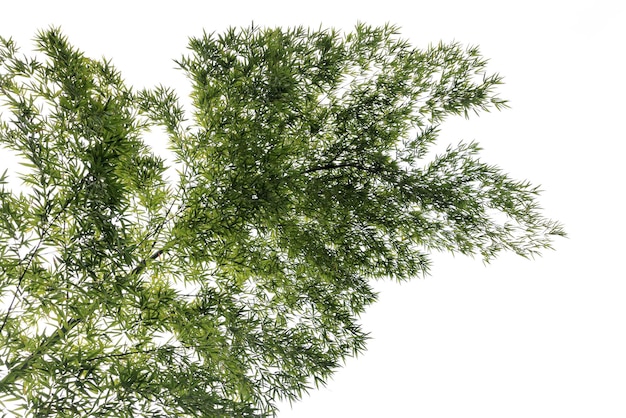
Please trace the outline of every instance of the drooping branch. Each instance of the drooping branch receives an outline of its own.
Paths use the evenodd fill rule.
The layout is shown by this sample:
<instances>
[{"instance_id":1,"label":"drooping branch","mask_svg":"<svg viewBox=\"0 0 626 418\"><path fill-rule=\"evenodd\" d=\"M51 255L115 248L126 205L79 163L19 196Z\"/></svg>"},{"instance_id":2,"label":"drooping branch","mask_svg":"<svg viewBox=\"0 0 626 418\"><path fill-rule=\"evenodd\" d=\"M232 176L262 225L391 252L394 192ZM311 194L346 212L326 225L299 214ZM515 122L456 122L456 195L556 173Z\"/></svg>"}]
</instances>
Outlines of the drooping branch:
<instances>
[{"instance_id":1,"label":"drooping branch","mask_svg":"<svg viewBox=\"0 0 626 418\"><path fill-rule=\"evenodd\" d=\"M88 318L91 313L95 311L97 304L93 304L88 313L79 318L71 318L41 343L29 356L18 365L12 368L6 376L0 380L0 392L4 392L6 387L14 383L19 377L22 372L28 370L33 364L39 358L43 355L77 326ZM164 253L164 249L159 249L152 253L148 259L144 258L131 270L127 277L139 275L145 270L148 260L154 260ZM168 217L173 207L173 201L166 214L164 221L151 233L146 236L158 235L168 221ZM9 309L3 323L3 327L6 322L10 313ZM156 244L155 240L152 245L152 250ZM180 209L176 214L180 214Z\"/></svg>"},{"instance_id":2,"label":"drooping branch","mask_svg":"<svg viewBox=\"0 0 626 418\"><path fill-rule=\"evenodd\" d=\"M88 314L84 315L79 318L71 318L53 333L49 336L45 338L43 342L24 360L18 365L12 368L6 376L0 380L0 392L4 392L6 387L14 383L19 377L22 372L27 370L32 366L35 361L43 355L77 326L85 320L95 310L97 305L93 304ZM143 259L139 263L131 272L130 275L137 275L142 273L147 264L147 260ZM149 257L151 261L163 254L163 250L158 250Z\"/></svg>"},{"instance_id":3,"label":"drooping branch","mask_svg":"<svg viewBox=\"0 0 626 418\"><path fill-rule=\"evenodd\" d=\"M18 295L22 293L22 282L36 255L47 236L50 230L54 224L59 218L78 197L83 185L85 184L85 178L83 178L76 188L74 193L66 201L61 207L59 211L43 230L35 248L29 253L28 260L18 280L15 292L6 313L1 325L0 326L0 334L5 327Z\"/></svg>"}]
</instances>

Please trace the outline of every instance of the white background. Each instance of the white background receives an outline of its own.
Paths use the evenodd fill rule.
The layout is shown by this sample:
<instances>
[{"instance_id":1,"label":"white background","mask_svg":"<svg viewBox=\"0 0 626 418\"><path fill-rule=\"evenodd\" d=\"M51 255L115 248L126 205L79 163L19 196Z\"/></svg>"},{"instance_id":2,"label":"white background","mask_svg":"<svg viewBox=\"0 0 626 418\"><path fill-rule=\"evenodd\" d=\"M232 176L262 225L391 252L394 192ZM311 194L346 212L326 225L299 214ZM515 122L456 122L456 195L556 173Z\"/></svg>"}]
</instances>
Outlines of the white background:
<instances>
[{"instance_id":1,"label":"white background","mask_svg":"<svg viewBox=\"0 0 626 418\"><path fill-rule=\"evenodd\" d=\"M36 30L59 24L72 43L93 57L108 56L132 86L147 87L161 83L176 87L184 94L190 89L172 61L184 54L188 36L201 35L202 29L219 32L232 25L331 26L349 31L358 20L373 24L394 23L402 27L402 35L420 48L440 40L479 45L483 54L491 59L488 69L506 76L500 94L510 101L511 109L469 119L452 119L444 126L441 143L476 140L484 147L483 158L517 177L543 186L541 201L547 215L564 222L570 238L556 241L555 250L532 262L508 254L486 266L479 260L437 254L431 276L403 284L379 282L380 299L361 320L372 337L366 353L348 362L323 389L316 390L292 407L284 403L279 418L344 417L500 418L505 417L626 417L626 275L623 268L626 232L623 209L625 136L623 126L626 96L624 63L626 14L621 1L398 1L312 1L308 3L253 1L41 1L13 0L0 3L0 35L14 38L27 52ZM7 164L7 158L0 158L0 172Z\"/></svg>"}]
</instances>

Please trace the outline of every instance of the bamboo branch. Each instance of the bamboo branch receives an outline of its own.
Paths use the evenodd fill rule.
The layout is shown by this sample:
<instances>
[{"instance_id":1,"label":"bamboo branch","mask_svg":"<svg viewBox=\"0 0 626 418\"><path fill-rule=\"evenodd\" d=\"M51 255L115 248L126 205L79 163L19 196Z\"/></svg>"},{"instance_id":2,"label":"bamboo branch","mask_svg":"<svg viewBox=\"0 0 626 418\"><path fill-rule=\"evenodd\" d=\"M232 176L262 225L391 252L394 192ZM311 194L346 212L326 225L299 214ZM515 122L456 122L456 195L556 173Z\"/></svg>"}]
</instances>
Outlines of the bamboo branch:
<instances>
[{"instance_id":1,"label":"bamboo branch","mask_svg":"<svg viewBox=\"0 0 626 418\"><path fill-rule=\"evenodd\" d=\"M56 344L77 326L84 321L89 314L79 318L72 318L64 324L48 337L24 360L18 365L12 368L6 376L0 380L0 393L5 392L7 387L15 382L19 378L21 373L31 367L35 361ZM145 258L131 271L130 275L134 275L141 274L145 268L147 263ZM151 255L149 259L154 260L163 254L163 250L158 250ZM96 304L93 304L93 308L91 312L95 310Z\"/></svg>"}]
</instances>

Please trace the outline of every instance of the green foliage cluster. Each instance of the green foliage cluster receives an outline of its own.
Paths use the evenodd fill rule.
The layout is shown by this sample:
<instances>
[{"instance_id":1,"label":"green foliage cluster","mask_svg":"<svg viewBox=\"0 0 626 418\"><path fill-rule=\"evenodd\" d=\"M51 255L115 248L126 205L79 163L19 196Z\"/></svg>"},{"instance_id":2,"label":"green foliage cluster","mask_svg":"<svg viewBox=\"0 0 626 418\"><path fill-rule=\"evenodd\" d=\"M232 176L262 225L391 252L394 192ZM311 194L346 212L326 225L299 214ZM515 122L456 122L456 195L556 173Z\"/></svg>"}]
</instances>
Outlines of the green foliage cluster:
<instances>
[{"instance_id":1,"label":"green foliage cluster","mask_svg":"<svg viewBox=\"0 0 626 418\"><path fill-rule=\"evenodd\" d=\"M36 34L37 58L22 57L11 40L0 39L0 97L5 113L0 120L0 145L24 158L26 193L12 191L3 175L0 196L0 402L17 416L170 417L260 417L272 415L276 399L296 400L313 385L322 384L345 359L363 350L368 336L358 325L358 315L377 298L369 282L378 278L408 279L428 272L428 252L444 250L491 259L504 249L529 257L550 246L551 236L564 234L559 224L542 217L536 204L537 187L511 179L497 168L479 161L477 144L460 144L429 160L424 159L445 117L505 107L494 91L502 78L487 73L478 49L443 43L420 51L398 37L397 28L359 25L349 34L328 30L247 28L190 39L190 54L176 61L192 83L193 116L189 120L174 91L163 86L134 92L108 61L87 58L54 28ZM150 127L166 131L179 176L168 182L166 162L145 143Z\"/></svg>"}]
</instances>

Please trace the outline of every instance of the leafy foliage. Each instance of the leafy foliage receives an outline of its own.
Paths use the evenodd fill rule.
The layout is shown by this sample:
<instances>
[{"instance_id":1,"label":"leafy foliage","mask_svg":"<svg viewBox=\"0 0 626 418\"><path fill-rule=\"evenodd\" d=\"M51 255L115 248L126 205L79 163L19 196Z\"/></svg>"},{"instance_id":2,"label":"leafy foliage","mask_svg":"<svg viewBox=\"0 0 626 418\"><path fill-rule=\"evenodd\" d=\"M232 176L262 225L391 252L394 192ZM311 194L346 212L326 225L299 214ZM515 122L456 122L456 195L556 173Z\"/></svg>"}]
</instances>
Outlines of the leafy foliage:
<instances>
[{"instance_id":1,"label":"leafy foliage","mask_svg":"<svg viewBox=\"0 0 626 418\"><path fill-rule=\"evenodd\" d=\"M475 48L441 44L420 51L399 38L395 27L357 26L351 34L327 30L247 28L190 39L190 53L176 62L193 83L193 117L189 121L173 90L163 87L133 93L109 61L88 59L54 28L40 32L35 39L40 58L21 57L12 40L0 40L0 94L6 112L0 125L0 144L24 158L26 192L15 193L2 176L0 220L0 356L5 372L0 377L0 400L17 415L42 416L258 417L272 415L276 399L296 400L314 384L323 383L345 358L363 351L367 337L358 324L358 315L377 298L369 280L380 278L405 280L428 272L428 252L444 250L491 259L504 249L529 257L550 246L551 236L564 234L559 224L541 217L536 203L537 187L513 180L495 167L479 161L477 144L460 144L426 162L425 157L445 117L505 107L494 91L502 78L485 73L486 62ZM179 171L176 180L166 179L166 164L144 141L149 127L164 128Z\"/></svg>"}]
</instances>

